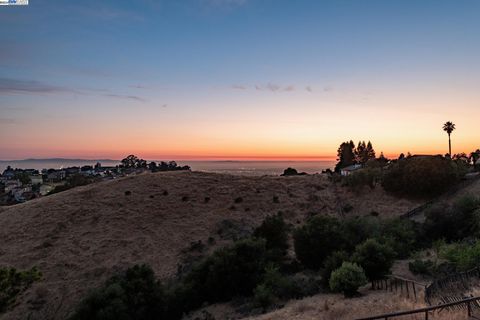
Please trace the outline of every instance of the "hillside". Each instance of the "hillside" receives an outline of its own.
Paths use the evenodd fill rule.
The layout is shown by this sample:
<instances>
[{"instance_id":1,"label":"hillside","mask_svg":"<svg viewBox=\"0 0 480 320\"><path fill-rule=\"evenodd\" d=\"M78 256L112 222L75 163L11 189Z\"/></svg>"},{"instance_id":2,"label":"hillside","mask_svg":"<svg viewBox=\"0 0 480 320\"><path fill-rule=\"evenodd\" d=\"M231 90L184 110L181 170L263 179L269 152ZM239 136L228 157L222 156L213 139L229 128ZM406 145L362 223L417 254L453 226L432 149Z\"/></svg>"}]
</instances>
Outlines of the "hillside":
<instances>
[{"instance_id":1,"label":"hillside","mask_svg":"<svg viewBox=\"0 0 480 320\"><path fill-rule=\"evenodd\" d=\"M165 279L174 276L179 269L179 264L194 260L197 256L214 248L249 232L262 221L265 216L282 211L286 220L294 225L300 224L311 214L325 214L338 215L340 208L349 208L347 215L365 215L375 211L381 216L399 215L419 204L385 195L381 188L355 195L328 181L327 176L317 175L286 177L245 177L195 172L169 172L134 176L85 186L11 207L0 209L0 266L11 266L22 269L37 266L43 274L43 280L33 286L18 300L19 304L13 310L3 315L2 319L64 319L89 289L97 286L114 273L136 263L146 263L152 266L158 276ZM198 251L195 245L200 239L202 243Z\"/></svg>"}]
</instances>

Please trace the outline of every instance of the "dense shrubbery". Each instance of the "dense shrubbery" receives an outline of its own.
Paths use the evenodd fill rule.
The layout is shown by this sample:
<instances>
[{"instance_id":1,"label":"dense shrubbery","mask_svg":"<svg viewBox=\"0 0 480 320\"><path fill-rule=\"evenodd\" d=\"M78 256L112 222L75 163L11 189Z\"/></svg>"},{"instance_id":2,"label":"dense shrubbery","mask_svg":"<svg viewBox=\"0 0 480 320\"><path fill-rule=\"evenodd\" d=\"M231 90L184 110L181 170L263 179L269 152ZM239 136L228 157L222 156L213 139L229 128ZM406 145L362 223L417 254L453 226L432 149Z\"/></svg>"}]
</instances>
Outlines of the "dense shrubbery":
<instances>
[{"instance_id":1,"label":"dense shrubbery","mask_svg":"<svg viewBox=\"0 0 480 320\"><path fill-rule=\"evenodd\" d=\"M459 181L460 177L465 173L459 167L456 162L440 156L434 157L410 157L399 160L390 166L383 177L383 186L385 190L394 193L418 197L424 197L435 196L440 194Z\"/></svg>"},{"instance_id":2,"label":"dense shrubbery","mask_svg":"<svg viewBox=\"0 0 480 320\"><path fill-rule=\"evenodd\" d=\"M442 238L448 241L453 241L460 240L467 236L472 237L476 237L480 236L480 200L471 196L465 196L459 199L452 205L448 205L443 203L435 205L426 211L425 231L427 236L431 239L440 239Z\"/></svg>"},{"instance_id":3,"label":"dense shrubbery","mask_svg":"<svg viewBox=\"0 0 480 320\"><path fill-rule=\"evenodd\" d=\"M409 269L413 274L417 274L430 275L433 273L433 269L435 268L435 264L433 261L429 260L423 260L415 259L414 261L410 262L409 263Z\"/></svg>"},{"instance_id":4,"label":"dense shrubbery","mask_svg":"<svg viewBox=\"0 0 480 320\"><path fill-rule=\"evenodd\" d=\"M17 296L28 288L35 281L41 279L41 274L35 267L31 269L24 271L18 271L14 268L0 268L0 313L4 312L10 306L14 304Z\"/></svg>"},{"instance_id":5,"label":"dense shrubbery","mask_svg":"<svg viewBox=\"0 0 480 320\"><path fill-rule=\"evenodd\" d=\"M480 241L477 240L474 244L464 243L455 243L444 245L441 249L440 256L450 262L454 266L457 271L465 271L471 269L480 265Z\"/></svg>"},{"instance_id":6,"label":"dense shrubbery","mask_svg":"<svg viewBox=\"0 0 480 320\"><path fill-rule=\"evenodd\" d=\"M380 169L366 168L354 172L344 178L344 184L352 190L356 191L360 191L364 187L369 186L372 190L375 186L377 181L381 179L381 173Z\"/></svg>"},{"instance_id":7,"label":"dense shrubbery","mask_svg":"<svg viewBox=\"0 0 480 320\"><path fill-rule=\"evenodd\" d=\"M329 256L325 259L323 267L321 271L322 281L324 285L328 286L331 275L332 272L340 267L344 263L342 262L347 262L351 259L350 258L349 254L345 251L336 251Z\"/></svg>"},{"instance_id":8,"label":"dense shrubbery","mask_svg":"<svg viewBox=\"0 0 480 320\"><path fill-rule=\"evenodd\" d=\"M91 292L80 304L70 320L115 320L119 319L126 320L139 320L168 319L167 312L166 297L162 285L157 281L151 268L145 265L139 266L138 265L129 269L123 274L113 277L106 282L104 286Z\"/></svg>"},{"instance_id":9,"label":"dense shrubbery","mask_svg":"<svg viewBox=\"0 0 480 320\"><path fill-rule=\"evenodd\" d=\"M331 277L329 281L330 289L335 292L341 292L347 297L351 297L357 294L358 288L366 284L367 280L364 271L361 267L354 263L344 262L341 267L332 272Z\"/></svg>"},{"instance_id":10,"label":"dense shrubbery","mask_svg":"<svg viewBox=\"0 0 480 320\"><path fill-rule=\"evenodd\" d=\"M302 295L300 289L294 281L290 278L288 276L282 275L277 267L271 265L266 268L263 278L260 284L258 284L254 291L254 301L256 305L265 308L281 300L294 298Z\"/></svg>"},{"instance_id":11,"label":"dense shrubbery","mask_svg":"<svg viewBox=\"0 0 480 320\"><path fill-rule=\"evenodd\" d=\"M266 241L266 248L268 252L269 257L273 260L280 260L286 254L288 247L288 233L289 229L287 225L281 215L267 216L259 227L255 229L254 236L258 238L264 238Z\"/></svg>"},{"instance_id":12,"label":"dense shrubbery","mask_svg":"<svg viewBox=\"0 0 480 320\"><path fill-rule=\"evenodd\" d=\"M395 254L391 247L386 244L382 244L374 239L369 239L356 247L353 257L353 261L359 264L364 270L366 275L370 280L379 279L388 274L393 263Z\"/></svg>"},{"instance_id":13,"label":"dense shrubbery","mask_svg":"<svg viewBox=\"0 0 480 320\"><path fill-rule=\"evenodd\" d=\"M346 243L345 238L340 221L334 218L325 216L316 216L303 226L295 230L294 235L294 243L297 259L304 265L309 268L318 269L323 265L325 258L335 251L343 249Z\"/></svg>"}]
</instances>

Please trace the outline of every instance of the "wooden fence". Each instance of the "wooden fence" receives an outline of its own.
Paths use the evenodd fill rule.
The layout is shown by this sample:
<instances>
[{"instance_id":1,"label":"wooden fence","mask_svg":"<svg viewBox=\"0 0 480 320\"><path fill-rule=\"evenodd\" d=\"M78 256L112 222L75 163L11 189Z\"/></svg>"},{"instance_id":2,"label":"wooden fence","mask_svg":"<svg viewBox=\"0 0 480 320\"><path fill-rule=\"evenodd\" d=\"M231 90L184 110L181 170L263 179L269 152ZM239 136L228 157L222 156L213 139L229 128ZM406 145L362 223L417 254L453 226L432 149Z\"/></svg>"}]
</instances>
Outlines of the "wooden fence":
<instances>
[{"instance_id":1,"label":"wooden fence","mask_svg":"<svg viewBox=\"0 0 480 320\"><path fill-rule=\"evenodd\" d=\"M443 293L457 292L467 290L469 289L472 278L480 278L480 267L476 267L465 272L455 273L447 276L433 281L431 284L426 287L425 292L425 301L430 305L432 304L435 297L439 297L441 302L443 297L445 299L447 296Z\"/></svg>"},{"instance_id":2,"label":"wooden fence","mask_svg":"<svg viewBox=\"0 0 480 320\"><path fill-rule=\"evenodd\" d=\"M478 306L479 304L480 297L474 297L470 298L464 299L461 300L429 307L416 309L407 311L398 312L390 313L374 316L363 318L359 318L355 320L377 320L382 319L386 320L404 316L409 315L424 314L424 319L428 320L430 315L436 311L441 312L444 310L450 310L455 309L462 310L466 310L467 316L472 318L473 314L472 310Z\"/></svg>"},{"instance_id":3,"label":"wooden fence","mask_svg":"<svg viewBox=\"0 0 480 320\"><path fill-rule=\"evenodd\" d=\"M372 289L377 290L382 290L399 293L406 296L408 298L413 298L417 301L419 293L422 289L426 290L426 284L423 284L410 279L406 279L401 277L395 276L389 276L384 279L376 280L372 281Z\"/></svg>"}]
</instances>

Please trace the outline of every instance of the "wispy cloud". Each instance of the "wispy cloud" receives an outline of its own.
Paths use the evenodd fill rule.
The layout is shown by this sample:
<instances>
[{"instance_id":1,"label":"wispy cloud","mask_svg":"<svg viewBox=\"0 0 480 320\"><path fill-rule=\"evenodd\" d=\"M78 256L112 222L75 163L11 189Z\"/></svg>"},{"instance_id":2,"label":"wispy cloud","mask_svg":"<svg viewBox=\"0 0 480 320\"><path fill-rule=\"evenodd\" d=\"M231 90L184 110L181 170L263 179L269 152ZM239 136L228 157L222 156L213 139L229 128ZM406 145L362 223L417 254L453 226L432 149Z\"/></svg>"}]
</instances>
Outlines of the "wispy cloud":
<instances>
[{"instance_id":1,"label":"wispy cloud","mask_svg":"<svg viewBox=\"0 0 480 320\"><path fill-rule=\"evenodd\" d=\"M295 85L280 85L273 83L269 83L265 84L256 84L252 86L255 90L259 91L280 92L292 92L296 90L296 89ZM246 86L242 86L243 90L247 90L249 88ZM237 89L241 89L238 86Z\"/></svg>"},{"instance_id":2,"label":"wispy cloud","mask_svg":"<svg viewBox=\"0 0 480 320\"><path fill-rule=\"evenodd\" d=\"M59 86L52 85L37 81L31 80L24 80L5 78L0 78L0 95L5 94L44 94L67 93L79 93L79 92L70 88Z\"/></svg>"},{"instance_id":3,"label":"wispy cloud","mask_svg":"<svg viewBox=\"0 0 480 320\"><path fill-rule=\"evenodd\" d=\"M102 96L108 97L122 99L131 100L140 102L144 102L147 101L143 98L138 96L132 95L111 94L105 94Z\"/></svg>"},{"instance_id":4,"label":"wispy cloud","mask_svg":"<svg viewBox=\"0 0 480 320\"><path fill-rule=\"evenodd\" d=\"M232 85L231 88L238 90L247 90L247 87L243 85Z\"/></svg>"},{"instance_id":5,"label":"wispy cloud","mask_svg":"<svg viewBox=\"0 0 480 320\"><path fill-rule=\"evenodd\" d=\"M0 125L13 125L17 123L17 120L12 118L0 118Z\"/></svg>"},{"instance_id":6,"label":"wispy cloud","mask_svg":"<svg viewBox=\"0 0 480 320\"><path fill-rule=\"evenodd\" d=\"M99 96L130 100L140 102L145 102L146 100L140 96L111 93L106 89L96 88L80 89L82 90L63 86L58 86L34 80L25 80L6 78L0 78L0 95L44 95L67 94L75 94Z\"/></svg>"}]
</instances>

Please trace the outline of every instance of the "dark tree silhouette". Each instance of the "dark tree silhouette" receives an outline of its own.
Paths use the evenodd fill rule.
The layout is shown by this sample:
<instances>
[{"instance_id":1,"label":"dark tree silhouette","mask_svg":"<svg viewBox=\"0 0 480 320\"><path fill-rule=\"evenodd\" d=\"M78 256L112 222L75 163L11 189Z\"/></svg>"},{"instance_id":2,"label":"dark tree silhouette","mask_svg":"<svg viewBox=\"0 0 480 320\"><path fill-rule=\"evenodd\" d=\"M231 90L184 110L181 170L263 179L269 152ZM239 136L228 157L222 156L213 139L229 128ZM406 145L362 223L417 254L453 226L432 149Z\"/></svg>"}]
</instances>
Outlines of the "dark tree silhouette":
<instances>
[{"instance_id":1,"label":"dark tree silhouette","mask_svg":"<svg viewBox=\"0 0 480 320\"><path fill-rule=\"evenodd\" d=\"M451 149L451 134L456 128L454 123L450 121L448 121L443 125L443 129L446 133L447 132L449 139L449 152L450 158L452 154Z\"/></svg>"},{"instance_id":2,"label":"dark tree silhouette","mask_svg":"<svg viewBox=\"0 0 480 320\"><path fill-rule=\"evenodd\" d=\"M335 171L339 173L340 169L351 165L356 163L355 156L355 146L352 140L345 142L344 142L340 145L337 151L337 160L338 162L335 168Z\"/></svg>"},{"instance_id":3,"label":"dark tree silhouette","mask_svg":"<svg viewBox=\"0 0 480 320\"><path fill-rule=\"evenodd\" d=\"M476 167L477 163L480 158L480 149L478 149L475 151L470 153L470 159L472 162L474 167Z\"/></svg>"}]
</instances>

